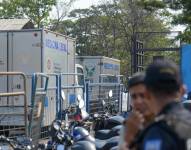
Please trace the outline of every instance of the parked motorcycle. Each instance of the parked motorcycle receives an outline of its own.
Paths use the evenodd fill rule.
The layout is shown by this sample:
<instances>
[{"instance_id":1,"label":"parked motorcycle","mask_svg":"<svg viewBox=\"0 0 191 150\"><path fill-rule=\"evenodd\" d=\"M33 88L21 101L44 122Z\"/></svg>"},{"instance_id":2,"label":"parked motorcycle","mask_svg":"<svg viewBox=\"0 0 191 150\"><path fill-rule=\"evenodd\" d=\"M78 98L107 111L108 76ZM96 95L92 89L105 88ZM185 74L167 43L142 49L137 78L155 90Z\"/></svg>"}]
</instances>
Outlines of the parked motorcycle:
<instances>
[{"instance_id":1,"label":"parked motorcycle","mask_svg":"<svg viewBox=\"0 0 191 150\"><path fill-rule=\"evenodd\" d=\"M110 138L106 140L102 140L96 139L90 135L88 131L85 129L81 127L76 127L73 132L73 137L74 141L87 141L91 142L95 145L96 149L97 150L109 150L113 147L117 146L118 145L119 137L120 136L117 136Z\"/></svg>"},{"instance_id":2,"label":"parked motorcycle","mask_svg":"<svg viewBox=\"0 0 191 150\"><path fill-rule=\"evenodd\" d=\"M72 141L69 131L66 129L64 129L64 125L66 127L63 123L63 122L59 120L55 120L55 122L54 120L51 126L50 131L51 140L49 141L48 142L46 149L47 150L64 150L68 148L66 147L70 147L72 145Z\"/></svg>"},{"instance_id":3,"label":"parked motorcycle","mask_svg":"<svg viewBox=\"0 0 191 150\"><path fill-rule=\"evenodd\" d=\"M94 136L96 139L105 140L115 136L119 136L120 134L120 130L122 127L122 125L119 125L114 127L110 130L111 129L100 130L96 131Z\"/></svg>"},{"instance_id":4,"label":"parked motorcycle","mask_svg":"<svg viewBox=\"0 0 191 150\"><path fill-rule=\"evenodd\" d=\"M74 137L71 133L74 133L70 131L73 129L66 129L64 125L65 124L58 120L56 120L52 123L51 128L51 139L48 143L46 149L47 150L96 150L94 143L91 142L86 140L87 141L81 141L75 139L79 137L76 137L76 135L74 139Z\"/></svg>"},{"instance_id":5,"label":"parked motorcycle","mask_svg":"<svg viewBox=\"0 0 191 150\"><path fill-rule=\"evenodd\" d=\"M51 133L52 141L49 141L50 148L57 150L60 150L71 149L77 145L82 145L81 150L83 150L83 146L89 145L93 144L95 146L96 150L108 150L118 144L119 136L117 136L110 138L106 139L106 137L104 140L96 139L90 135L90 133L85 128L85 122L92 119L89 115L85 110L84 103L83 99L79 96L77 98L77 104L72 107L74 108L68 108L64 113L64 121L55 121L52 125L52 131ZM69 122L69 124L68 128L64 127L67 122ZM108 117L108 119L112 118L113 117ZM115 118L111 120L117 120ZM106 118L102 116L104 119ZM106 136L110 137L107 135L106 135Z\"/></svg>"},{"instance_id":6,"label":"parked motorcycle","mask_svg":"<svg viewBox=\"0 0 191 150\"><path fill-rule=\"evenodd\" d=\"M32 140L28 138L24 137L19 137L12 139L6 137L1 135L0 138L0 149L5 150L35 150L35 146L32 144Z\"/></svg>"},{"instance_id":7,"label":"parked motorcycle","mask_svg":"<svg viewBox=\"0 0 191 150\"><path fill-rule=\"evenodd\" d=\"M93 125L93 129L96 133L99 130L108 129L110 130L116 126L121 125L122 125L122 124L124 120L124 118L123 117L119 115L115 116L110 116L107 114L95 114L92 116L94 121Z\"/></svg>"}]
</instances>

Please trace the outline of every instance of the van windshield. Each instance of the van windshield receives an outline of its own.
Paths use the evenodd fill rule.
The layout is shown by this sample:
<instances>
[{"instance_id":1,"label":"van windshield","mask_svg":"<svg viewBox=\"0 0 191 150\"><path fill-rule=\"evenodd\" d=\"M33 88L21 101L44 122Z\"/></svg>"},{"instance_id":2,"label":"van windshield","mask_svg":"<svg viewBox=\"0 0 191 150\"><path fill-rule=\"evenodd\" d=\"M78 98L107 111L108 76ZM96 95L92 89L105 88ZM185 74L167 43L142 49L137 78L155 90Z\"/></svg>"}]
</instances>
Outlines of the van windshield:
<instances>
[{"instance_id":1,"label":"van windshield","mask_svg":"<svg viewBox=\"0 0 191 150\"><path fill-rule=\"evenodd\" d=\"M78 84L80 85L84 85L84 76L82 75L78 75ZM77 67L77 73L79 74L83 74L83 69L79 67Z\"/></svg>"}]
</instances>

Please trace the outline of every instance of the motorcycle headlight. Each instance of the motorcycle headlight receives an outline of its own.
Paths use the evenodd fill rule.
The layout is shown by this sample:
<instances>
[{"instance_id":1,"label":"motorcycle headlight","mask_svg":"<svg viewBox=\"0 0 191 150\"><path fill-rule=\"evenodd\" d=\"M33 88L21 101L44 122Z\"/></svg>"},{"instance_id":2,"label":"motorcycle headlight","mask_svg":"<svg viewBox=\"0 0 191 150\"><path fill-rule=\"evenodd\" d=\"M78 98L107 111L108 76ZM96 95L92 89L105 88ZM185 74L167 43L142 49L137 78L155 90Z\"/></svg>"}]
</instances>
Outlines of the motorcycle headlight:
<instances>
[{"instance_id":1,"label":"motorcycle headlight","mask_svg":"<svg viewBox=\"0 0 191 150\"><path fill-rule=\"evenodd\" d=\"M96 113L94 114L94 118L98 118L99 115Z\"/></svg>"},{"instance_id":2,"label":"motorcycle headlight","mask_svg":"<svg viewBox=\"0 0 191 150\"><path fill-rule=\"evenodd\" d=\"M27 150L31 150L32 149L31 146L28 145L27 148Z\"/></svg>"},{"instance_id":3,"label":"motorcycle headlight","mask_svg":"<svg viewBox=\"0 0 191 150\"><path fill-rule=\"evenodd\" d=\"M55 121L53 124L53 128L57 131L58 131L60 127Z\"/></svg>"}]
</instances>

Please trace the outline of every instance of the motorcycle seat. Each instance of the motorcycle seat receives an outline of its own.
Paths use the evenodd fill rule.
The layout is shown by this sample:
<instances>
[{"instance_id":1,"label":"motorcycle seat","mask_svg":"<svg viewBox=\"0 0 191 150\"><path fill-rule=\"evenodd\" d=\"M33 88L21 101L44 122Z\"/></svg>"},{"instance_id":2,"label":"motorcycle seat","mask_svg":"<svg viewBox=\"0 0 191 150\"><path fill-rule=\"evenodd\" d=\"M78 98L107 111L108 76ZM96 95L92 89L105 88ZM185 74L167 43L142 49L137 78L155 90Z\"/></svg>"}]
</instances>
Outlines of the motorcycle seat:
<instances>
[{"instance_id":1,"label":"motorcycle seat","mask_svg":"<svg viewBox=\"0 0 191 150\"><path fill-rule=\"evenodd\" d=\"M95 138L102 140L108 139L112 137L117 136L120 134L120 130L122 126L123 125L119 125L115 127L114 127L110 130L99 130L95 132Z\"/></svg>"},{"instance_id":2,"label":"motorcycle seat","mask_svg":"<svg viewBox=\"0 0 191 150\"><path fill-rule=\"evenodd\" d=\"M116 136L109 139L105 140L103 140L95 139L95 143L94 141L96 148L96 150L108 150L113 147L118 145L119 137L120 136Z\"/></svg>"},{"instance_id":3,"label":"motorcycle seat","mask_svg":"<svg viewBox=\"0 0 191 150\"><path fill-rule=\"evenodd\" d=\"M115 122L121 124L123 123L124 119L122 116L114 116L112 117L111 117L107 120L110 122Z\"/></svg>"}]
</instances>

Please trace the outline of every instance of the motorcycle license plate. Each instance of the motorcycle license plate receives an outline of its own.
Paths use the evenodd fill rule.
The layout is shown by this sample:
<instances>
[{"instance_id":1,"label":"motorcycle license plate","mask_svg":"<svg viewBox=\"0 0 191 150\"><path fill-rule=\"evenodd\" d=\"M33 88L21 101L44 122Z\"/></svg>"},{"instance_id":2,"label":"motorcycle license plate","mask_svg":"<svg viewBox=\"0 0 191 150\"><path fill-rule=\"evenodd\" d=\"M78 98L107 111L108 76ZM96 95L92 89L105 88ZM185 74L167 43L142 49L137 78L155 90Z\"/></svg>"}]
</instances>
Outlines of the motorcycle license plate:
<instances>
[{"instance_id":1,"label":"motorcycle license plate","mask_svg":"<svg viewBox=\"0 0 191 150\"><path fill-rule=\"evenodd\" d=\"M62 144L58 145L57 146L57 150L65 150L65 149L64 145L60 145Z\"/></svg>"}]
</instances>

